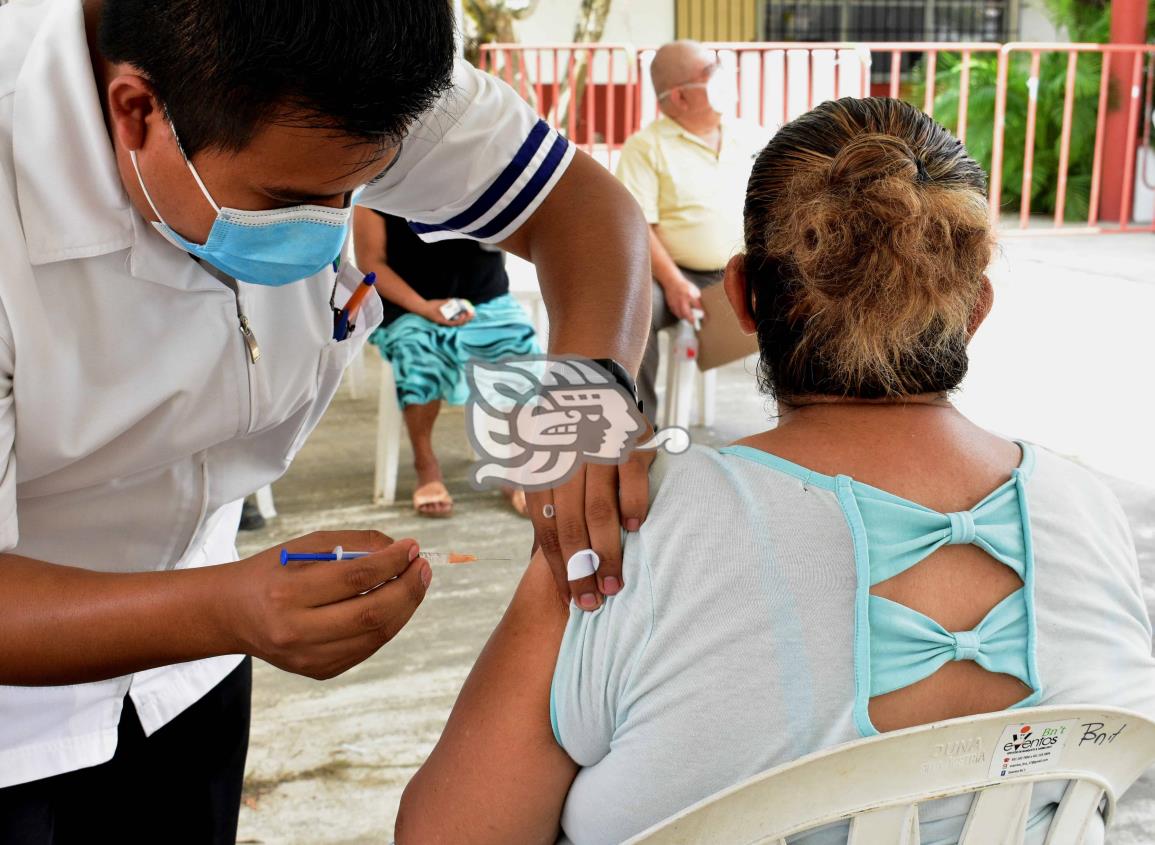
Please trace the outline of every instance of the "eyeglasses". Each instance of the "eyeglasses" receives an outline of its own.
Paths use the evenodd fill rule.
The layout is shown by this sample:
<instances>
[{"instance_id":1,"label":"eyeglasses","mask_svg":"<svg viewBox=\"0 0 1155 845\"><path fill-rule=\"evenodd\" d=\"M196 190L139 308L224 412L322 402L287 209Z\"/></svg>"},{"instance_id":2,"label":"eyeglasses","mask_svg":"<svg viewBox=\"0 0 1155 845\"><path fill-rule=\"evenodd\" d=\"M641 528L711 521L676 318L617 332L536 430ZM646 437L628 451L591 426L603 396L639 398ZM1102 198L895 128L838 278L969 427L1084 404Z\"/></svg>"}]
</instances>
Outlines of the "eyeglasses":
<instances>
[{"instance_id":1,"label":"eyeglasses","mask_svg":"<svg viewBox=\"0 0 1155 845\"><path fill-rule=\"evenodd\" d=\"M707 82L692 82L692 81L672 86L665 91L658 95L657 99L660 101L669 96L676 90L684 88L702 88L706 87ZM713 77L722 67L721 61L715 58L715 61L704 69L707 75L707 80Z\"/></svg>"}]
</instances>

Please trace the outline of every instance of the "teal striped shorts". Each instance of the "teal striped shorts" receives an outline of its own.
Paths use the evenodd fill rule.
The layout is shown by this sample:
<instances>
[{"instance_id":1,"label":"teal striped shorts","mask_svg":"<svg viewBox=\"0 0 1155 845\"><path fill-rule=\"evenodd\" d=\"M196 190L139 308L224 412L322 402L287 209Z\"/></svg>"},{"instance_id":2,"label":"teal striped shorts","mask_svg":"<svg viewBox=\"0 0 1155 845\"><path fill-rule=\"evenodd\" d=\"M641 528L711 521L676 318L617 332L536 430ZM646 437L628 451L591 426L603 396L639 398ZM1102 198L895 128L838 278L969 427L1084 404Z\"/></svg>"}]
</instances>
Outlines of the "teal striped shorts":
<instances>
[{"instance_id":1,"label":"teal striped shorts","mask_svg":"<svg viewBox=\"0 0 1155 845\"><path fill-rule=\"evenodd\" d=\"M402 407L444 400L454 405L464 405L469 395L465 376L465 364L472 359L494 362L511 357L541 354L534 329L527 314L511 295L506 294L476 306L476 315L471 321L459 327L442 326L412 313L404 314L386 327L377 329L370 339L393 365L399 402Z\"/></svg>"}]
</instances>

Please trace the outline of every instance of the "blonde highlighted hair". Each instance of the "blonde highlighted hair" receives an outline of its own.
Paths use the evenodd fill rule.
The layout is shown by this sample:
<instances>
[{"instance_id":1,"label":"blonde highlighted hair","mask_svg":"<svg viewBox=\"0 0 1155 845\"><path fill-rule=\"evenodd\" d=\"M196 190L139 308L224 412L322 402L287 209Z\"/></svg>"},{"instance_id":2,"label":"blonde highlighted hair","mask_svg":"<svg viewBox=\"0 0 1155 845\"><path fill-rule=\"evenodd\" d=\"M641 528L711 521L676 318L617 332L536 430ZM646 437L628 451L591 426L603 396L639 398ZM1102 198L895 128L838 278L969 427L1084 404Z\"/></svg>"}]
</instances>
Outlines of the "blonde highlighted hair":
<instances>
[{"instance_id":1,"label":"blonde highlighted hair","mask_svg":"<svg viewBox=\"0 0 1155 845\"><path fill-rule=\"evenodd\" d=\"M818 394L865 398L885 398L951 390L959 385L967 369L966 345L971 316L982 293L994 242L987 212L985 174L957 139L912 105L890 98L844 99L825 103L781 128L756 159L745 204L746 271L762 355L762 385L779 398Z\"/></svg>"}]
</instances>

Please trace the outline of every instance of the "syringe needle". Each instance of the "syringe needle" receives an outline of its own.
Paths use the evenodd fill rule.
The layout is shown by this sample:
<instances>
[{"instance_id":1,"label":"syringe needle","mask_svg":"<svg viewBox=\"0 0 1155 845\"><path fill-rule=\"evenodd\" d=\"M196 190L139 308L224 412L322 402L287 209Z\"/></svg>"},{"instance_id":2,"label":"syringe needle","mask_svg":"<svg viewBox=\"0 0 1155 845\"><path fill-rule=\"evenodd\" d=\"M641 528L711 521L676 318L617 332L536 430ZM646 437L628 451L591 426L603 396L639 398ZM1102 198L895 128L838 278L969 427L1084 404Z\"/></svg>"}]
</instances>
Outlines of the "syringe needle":
<instances>
[{"instance_id":1,"label":"syringe needle","mask_svg":"<svg viewBox=\"0 0 1155 845\"><path fill-rule=\"evenodd\" d=\"M474 555L454 552L430 551L421 551L419 556L425 559L432 565L455 565L494 561L509 561L511 558L502 558L490 557L482 558Z\"/></svg>"}]
</instances>

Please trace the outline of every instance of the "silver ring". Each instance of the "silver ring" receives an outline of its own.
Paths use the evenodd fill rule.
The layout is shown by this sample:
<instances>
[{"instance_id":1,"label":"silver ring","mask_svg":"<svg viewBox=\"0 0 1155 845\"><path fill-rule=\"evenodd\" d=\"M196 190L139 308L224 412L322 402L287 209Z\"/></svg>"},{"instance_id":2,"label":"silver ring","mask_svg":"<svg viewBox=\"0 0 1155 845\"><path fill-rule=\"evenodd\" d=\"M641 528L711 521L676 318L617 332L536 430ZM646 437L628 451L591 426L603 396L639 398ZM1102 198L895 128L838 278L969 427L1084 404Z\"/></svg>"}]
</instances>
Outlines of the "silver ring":
<instances>
[{"instance_id":1,"label":"silver ring","mask_svg":"<svg viewBox=\"0 0 1155 845\"><path fill-rule=\"evenodd\" d=\"M548 519L554 518L555 514L554 504L550 503L543 506L543 516Z\"/></svg>"}]
</instances>

